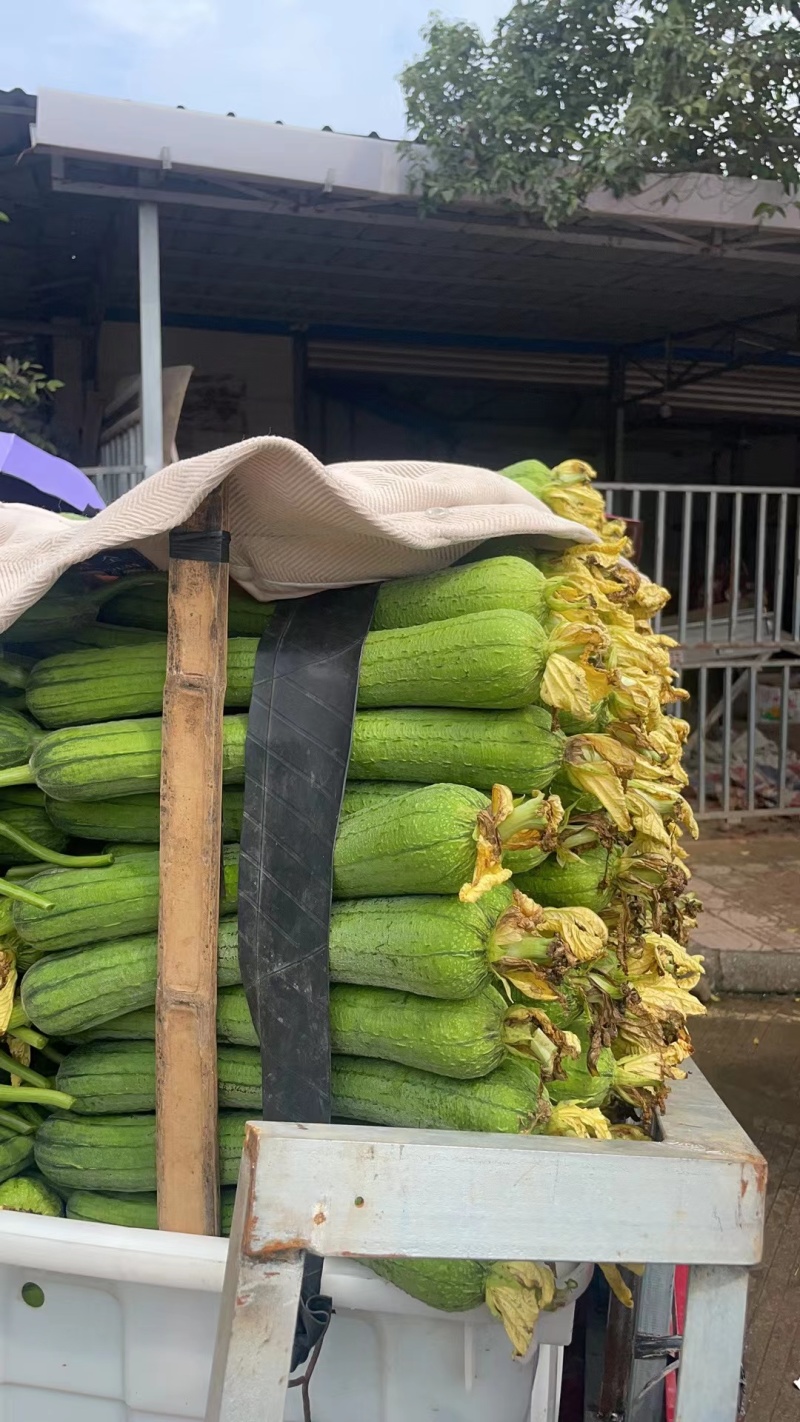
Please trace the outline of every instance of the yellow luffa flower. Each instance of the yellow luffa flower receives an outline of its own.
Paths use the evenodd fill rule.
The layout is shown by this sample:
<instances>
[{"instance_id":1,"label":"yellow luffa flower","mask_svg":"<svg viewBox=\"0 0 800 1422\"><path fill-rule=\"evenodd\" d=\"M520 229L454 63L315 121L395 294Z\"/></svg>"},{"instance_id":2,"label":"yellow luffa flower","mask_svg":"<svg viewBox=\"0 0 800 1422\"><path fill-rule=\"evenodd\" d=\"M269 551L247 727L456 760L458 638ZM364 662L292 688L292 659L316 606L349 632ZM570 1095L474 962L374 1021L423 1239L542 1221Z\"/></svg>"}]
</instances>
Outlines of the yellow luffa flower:
<instances>
[{"instance_id":1,"label":"yellow luffa flower","mask_svg":"<svg viewBox=\"0 0 800 1422\"><path fill-rule=\"evenodd\" d=\"M577 1137L584 1139L611 1139L611 1129L608 1121L599 1108L590 1108L578 1106L573 1102L563 1102L554 1105L544 1129L544 1134L559 1136Z\"/></svg>"},{"instance_id":2,"label":"yellow luffa flower","mask_svg":"<svg viewBox=\"0 0 800 1422\"><path fill-rule=\"evenodd\" d=\"M17 971L15 955L7 949L1 949L0 954L0 1037L6 1034L11 1018L17 980Z\"/></svg>"},{"instance_id":3,"label":"yellow luffa flower","mask_svg":"<svg viewBox=\"0 0 800 1422\"><path fill-rule=\"evenodd\" d=\"M702 955L692 955L671 936L665 933L646 932L634 947L628 951L628 974L638 988L637 978L655 973L674 978L686 991L691 991L697 984L704 971Z\"/></svg>"}]
</instances>

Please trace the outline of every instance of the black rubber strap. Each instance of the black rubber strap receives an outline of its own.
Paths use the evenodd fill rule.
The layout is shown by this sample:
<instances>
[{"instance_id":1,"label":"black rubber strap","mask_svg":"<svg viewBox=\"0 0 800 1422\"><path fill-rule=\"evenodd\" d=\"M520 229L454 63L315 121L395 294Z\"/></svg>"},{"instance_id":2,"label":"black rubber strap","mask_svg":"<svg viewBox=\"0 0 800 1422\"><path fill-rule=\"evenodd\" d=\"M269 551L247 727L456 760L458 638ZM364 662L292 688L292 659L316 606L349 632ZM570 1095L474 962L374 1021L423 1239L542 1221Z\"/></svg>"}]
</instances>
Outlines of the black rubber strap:
<instances>
[{"instance_id":1,"label":"black rubber strap","mask_svg":"<svg viewBox=\"0 0 800 1422\"><path fill-rule=\"evenodd\" d=\"M328 947L334 847L350 751L361 655L379 586L370 584L279 603L257 651L246 747L246 769L239 880L239 957L244 987L262 1047L263 1119L314 1122L330 1121L330 1055ZM323 1260L308 1255L292 1363L293 1370L304 1361L327 1326L332 1302L319 1295Z\"/></svg>"},{"instance_id":2,"label":"black rubber strap","mask_svg":"<svg viewBox=\"0 0 800 1422\"><path fill-rule=\"evenodd\" d=\"M176 559L220 564L229 562L231 534L224 530L199 531L175 530L169 534L169 555L171 559Z\"/></svg>"}]
</instances>

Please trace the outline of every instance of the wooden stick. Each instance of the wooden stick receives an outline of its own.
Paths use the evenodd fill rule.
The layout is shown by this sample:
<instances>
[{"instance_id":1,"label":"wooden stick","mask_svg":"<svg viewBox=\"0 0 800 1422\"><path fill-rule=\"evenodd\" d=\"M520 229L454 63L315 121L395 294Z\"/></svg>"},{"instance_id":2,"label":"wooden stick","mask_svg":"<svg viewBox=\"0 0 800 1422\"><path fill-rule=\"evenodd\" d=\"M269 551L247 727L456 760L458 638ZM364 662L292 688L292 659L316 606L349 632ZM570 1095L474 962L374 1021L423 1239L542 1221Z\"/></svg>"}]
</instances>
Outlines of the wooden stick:
<instances>
[{"instance_id":1,"label":"wooden stick","mask_svg":"<svg viewBox=\"0 0 800 1422\"><path fill-rule=\"evenodd\" d=\"M157 1182L159 1228L195 1234L219 1234L219 1176L217 1134L217 1069L216 1024L218 926L220 879L222 774L222 724L226 683L228 563L170 556L167 670L163 710L160 841L160 900L156 1018ZM212 534L225 527L226 503L224 484L209 496L180 532Z\"/></svg>"}]
</instances>

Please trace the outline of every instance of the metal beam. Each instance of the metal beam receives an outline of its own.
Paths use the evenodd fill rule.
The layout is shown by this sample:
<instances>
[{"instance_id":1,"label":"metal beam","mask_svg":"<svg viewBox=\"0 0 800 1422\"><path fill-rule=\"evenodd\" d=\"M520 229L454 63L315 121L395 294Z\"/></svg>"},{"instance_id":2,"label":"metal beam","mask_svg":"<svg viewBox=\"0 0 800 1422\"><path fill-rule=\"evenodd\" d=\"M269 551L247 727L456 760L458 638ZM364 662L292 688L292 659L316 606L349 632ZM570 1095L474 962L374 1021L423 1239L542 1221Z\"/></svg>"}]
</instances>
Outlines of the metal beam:
<instances>
[{"instance_id":1,"label":"metal beam","mask_svg":"<svg viewBox=\"0 0 800 1422\"><path fill-rule=\"evenodd\" d=\"M163 436L162 356L159 233L159 215L157 206L149 202L141 202L138 210L141 397L144 466L146 477L162 469L164 463Z\"/></svg>"},{"instance_id":2,"label":"metal beam","mask_svg":"<svg viewBox=\"0 0 800 1422\"><path fill-rule=\"evenodd\" d=\"M335 202L314 207L302 204L298 199L260 196L252 199L225 197L211 193L173 190L166 185L138 188L117 183L89 182L68 179L53 175L53 188L59 191L140 201L144 197L150 202L255 213L374 226L419 228L420 219L416 212L398 213L349 208ZM503 223L432 216L426 222L428 231L470 233L521 242L527 241L635 251L665 252L686 259L686 246L679 240L652 240L608 233L584 232L568 228L550 229L507 220ZM734 246L698 247L697 259L754 261L762 265L800 265L797 237L788 237L795 249L790 252L771 252L767 258L762 251L744 249Z\"/></svg>"}]
</instances>

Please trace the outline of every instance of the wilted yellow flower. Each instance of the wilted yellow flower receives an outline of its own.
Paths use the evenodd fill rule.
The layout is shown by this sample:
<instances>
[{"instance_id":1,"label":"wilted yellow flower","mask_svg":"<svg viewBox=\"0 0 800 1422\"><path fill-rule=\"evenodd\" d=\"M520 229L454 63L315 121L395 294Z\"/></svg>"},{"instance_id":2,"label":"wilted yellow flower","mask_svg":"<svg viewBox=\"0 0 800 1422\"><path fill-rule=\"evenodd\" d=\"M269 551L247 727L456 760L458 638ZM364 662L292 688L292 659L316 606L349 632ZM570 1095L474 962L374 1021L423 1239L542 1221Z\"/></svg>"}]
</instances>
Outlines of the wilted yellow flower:
<instances>
[{"instance_id":1,"label":"wilted yellow flower","mask_svg":"<svg viewBox=\"0 0 800 1422\"><path fill-rule=\"evenodd\" d=\"M550 1116L544 1128L544 1133L550 1135L575 1137L587 1139L611 1139L611 1131L609 1123L599 1108L581 1107L572 1102L562 1102L553 1106Z\"/></svg>"}]
</instances>

